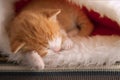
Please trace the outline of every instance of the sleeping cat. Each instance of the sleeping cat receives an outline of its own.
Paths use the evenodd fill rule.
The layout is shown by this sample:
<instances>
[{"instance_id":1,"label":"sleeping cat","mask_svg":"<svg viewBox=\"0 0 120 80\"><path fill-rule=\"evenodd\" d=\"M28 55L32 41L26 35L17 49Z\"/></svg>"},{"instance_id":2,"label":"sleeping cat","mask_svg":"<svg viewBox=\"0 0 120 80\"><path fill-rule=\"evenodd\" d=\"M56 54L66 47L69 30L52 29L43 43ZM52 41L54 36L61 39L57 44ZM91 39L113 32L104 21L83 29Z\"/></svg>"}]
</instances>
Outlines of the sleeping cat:
<instances>
[{"instance_id":1,"label":"sleeping cat","mask_svg":"<svg viewBox=\"0 0 120 80\"><path fill-rule=\"evenodd\" d=\"M38 11L38 9L39 7L39 10L50 9L61 9L61 13L57 16L58 21L60 24L62 29L66 31L65 32L69 33L68 34L73 32L76 31L77 31L76 33L81 36L86 36L90 35L93 30L93 25L83 11L70 4L69 4L64 0L32 0L24 9L24 10L37 11ZM74 34L70 34L70 36L73 35L73 36L77 34L72 35Z\"/></svg>"},{"instance_id":2,"label":"sleeping cat","mask_svg":"<svg viewBox=\"0 0 120 80\"><path fill-rule=\"evenodd\" d=\"M9 27L6 28L8 33L8 35L10 39L10 44L12 52L15 53L19 51L19 49L25 50L23 51L25 52L32 51L34 50L38 52L41 56L44 56L47 52L47 48L49 48L57 52L58 51L61 49L61 44L65 42L67 39L68 45L66 42L65 47L66 49L70 48L71 45L72 47L72 41L68 38L66 34L60 27L56 19L57 16L60 12L60 10L50 10L46 9L48 10L42 10L38 12L37 11L31 12L33 11L23 11L10 23ZM25 48L22 48L23 47Z\"/></svg>"},{"instance_id":3,"label":"sleeping cat","mask_svg":"<svg viewBox=\"0 0 120 80\"><path fill-rule=\"evenodd\" d=\"M45 65L42 59L42 57L46 55L48 48L53 50L54 51L58 52L59 51L62 49L68 49L72 47L73 46L73 42L69 38L67 34L69 34L69 36L73 35L87 36L92 32L93 28L93 26L89 20L83 12L78 10L62 0L39 0L33 0L17 15L6 29L7 29L8 35L10 39L10 44L11 50L13 53L17 53L14 55L24 56L22 63L26 64L31 65L31 67L39 69L43 69ZM78 26L80 30L77 29ZM24 54L22 54L18 53L20 52ZM14 57L12 56L10 59L11 59ZM15 59L18 60L20 59ZM75 30L75 34L74 32Z\"/></svg>"},{"instance_id":4,"label":"sleeping cat","mask_svg":"<svg viewBox=\"0 0 120 80\"><path fill-rule=\"evenodd\" d=\"M73 42L68 38L66 32L65 34L64 30L60 29L60 26L56 19L57 19L57 15L60 14L60 10L52 10L46 9L48 10L35 11L34 12L25 10L26 11L23 11L15 17L8 27L6 27L7 32L9 37L11 50L14 53L18 54L19 52L20 51L23 55L27 53L30 53L27 56L31 56L32 52L34 55L34 52L38 54L39 54L39 59L37 60L36 61L41 62L42 65L39 65L41 69L42 67L43 69L44 63L41 57L44 57L47 53L48 48L53 50L54 51L58 52L61 48L62 46L62 49L68 49L72 47ZM32 62L35 62L31 60L34 58L30 58L28 57L28 59L30 59L31 62L30 62L32 65L31 61ZM35 58L37 59L37 57ZM37 65L39 64L35 64ZM39 69L39 67L37 68Z\"/></svg>"}]
</instances>

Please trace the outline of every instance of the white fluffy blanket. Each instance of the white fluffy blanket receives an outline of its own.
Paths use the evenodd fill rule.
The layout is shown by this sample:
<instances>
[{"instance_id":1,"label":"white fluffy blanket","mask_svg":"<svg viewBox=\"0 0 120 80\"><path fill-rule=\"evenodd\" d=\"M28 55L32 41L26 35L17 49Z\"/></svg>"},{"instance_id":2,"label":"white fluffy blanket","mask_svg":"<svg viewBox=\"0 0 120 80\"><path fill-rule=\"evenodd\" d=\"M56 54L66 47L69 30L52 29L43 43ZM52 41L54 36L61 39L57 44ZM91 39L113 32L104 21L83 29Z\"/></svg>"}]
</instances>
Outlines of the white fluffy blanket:
<instances>
[{"instance_id":1,"label":"white fluffy blanket","mask_svg":"<svg viewBox=\"0 0 120 80\"><path fill-rule=\"evenodd\" d=\"M75 43L74 48L73 48L69 50L65 50L61 52L59 53L61 54L57 54L53 52L49 51L49 53L44 59L45 63L47 68L67 68L80 68L82 66L99 66L104 65L106 64L107 66L115 64L118 60L119 63L120 59L120 36L93 36L95 37L84 38L74 37L73 40ZM112 20L118 22L116 23L120 24L120 14L119 16L120 9L119 11L120 5L120 1L110 0L96 0L98 1L92 0L67 0L74 3L75 3L79 6L83 6L84 5L87 9L91 10L91 9L99 13L102 17L105 16L106 16Z\"/></svg>"},{"instance_id":2,"label":"white fluffy blanket","mask_svg":"<svg viewBox=\"0 0 120 80\"><path fill-rule=\"evenodd\" d=\"M71 68L78 68L82 66L100 66L106 64L107 66L115 64L118 61L120 61L120 37L118 36L95 36L93 37L86 38L74 37L73 39L74 43L75 43L73 48L69 50L66 50L62 51L58 54L51 51L49 51L49 54L45 57L44 58L45 63L47 68L66 68L64 67Z\"/></svg>"},{"instance_id":3,"label":"white fluffy blanket","mask_svg":"<svg viewBox=\"0 0 120 80\"><path fill-rule=\"evenodd\" d=\"M114 64L117 62L115 61L120 61L120 37L118 36L93 36L95 37L84 38L76 37L72 38L75 43L73 48L69 50L66 50L62 51L58 54L55 53L51 51L50 50L46 57L43 58L45 62L46 66L46 68L64 68L62 67L70 68L75 67L73 68L78 68L82 66L96 66L105 64L109 65ZM92 0L94 1L88 0L68 0L77 4L78 5L85 5L88 9L92 9L97 12L101 14L101 16L105 15L111 19L119 23L120 25L120 18L119 20L120 14L119 16L120 9L119 11L120 5L120 1L108 0L96 0L98 1ZM1 37L3 34L2 30L3 31L2 27L3 27L6 25L2 23L4 23L8 20L13 13L12 9L13 10L11 5L13 5L13 0L8 0L8 3L3 3L7 1L4 0L0 0L0 34L0 48L1 50L1 45L4 46L4 44L3 43L5 39L3 36ZM3 39L3 42L2 41Z\"/></svg>"}]
</instances>

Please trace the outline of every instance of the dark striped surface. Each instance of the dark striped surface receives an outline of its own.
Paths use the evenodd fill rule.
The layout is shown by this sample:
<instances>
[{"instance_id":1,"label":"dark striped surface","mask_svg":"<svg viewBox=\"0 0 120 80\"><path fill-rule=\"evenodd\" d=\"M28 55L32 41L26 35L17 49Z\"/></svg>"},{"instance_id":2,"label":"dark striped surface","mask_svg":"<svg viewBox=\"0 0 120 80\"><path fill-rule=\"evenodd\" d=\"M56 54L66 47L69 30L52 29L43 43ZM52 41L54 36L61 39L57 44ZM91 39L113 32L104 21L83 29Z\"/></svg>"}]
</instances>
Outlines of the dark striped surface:
<instances>
[{"instance_id":1,"label":"dark striped surface","mask_svg":"<svg viewBox=\"0 0 120 80\"><path fill-rule=\"evenodd\" d=\"M100 72L96 71L79 71L75 72L74 71L70 72L0 72L0 80L120 80L120 72L112 71L114 72L110 71L106 71L108 72L104 71L98 71Z\"/></svg>"}]
</instances>

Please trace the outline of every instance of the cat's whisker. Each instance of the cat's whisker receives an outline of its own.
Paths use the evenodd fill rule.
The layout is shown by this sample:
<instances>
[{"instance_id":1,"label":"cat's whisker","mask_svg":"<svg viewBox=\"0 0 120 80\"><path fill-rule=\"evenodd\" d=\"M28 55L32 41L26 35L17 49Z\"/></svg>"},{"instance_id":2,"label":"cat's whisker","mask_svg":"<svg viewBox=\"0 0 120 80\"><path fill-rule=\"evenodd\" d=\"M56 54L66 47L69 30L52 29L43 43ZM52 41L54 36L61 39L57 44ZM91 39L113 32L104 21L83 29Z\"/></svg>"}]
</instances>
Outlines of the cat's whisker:
<instances>
[{"instance_id":1,"label":"cat's whisker","mask_svg":"<svg viewBox=\"0 0 120 80\"><path fill-rule=\"evenodd\" d=\"M21 50L25 45L25 43L22 43L22 44L17 47L17 49L12 53L16 53L15 54Z\"/></svg>"}]
</instances>

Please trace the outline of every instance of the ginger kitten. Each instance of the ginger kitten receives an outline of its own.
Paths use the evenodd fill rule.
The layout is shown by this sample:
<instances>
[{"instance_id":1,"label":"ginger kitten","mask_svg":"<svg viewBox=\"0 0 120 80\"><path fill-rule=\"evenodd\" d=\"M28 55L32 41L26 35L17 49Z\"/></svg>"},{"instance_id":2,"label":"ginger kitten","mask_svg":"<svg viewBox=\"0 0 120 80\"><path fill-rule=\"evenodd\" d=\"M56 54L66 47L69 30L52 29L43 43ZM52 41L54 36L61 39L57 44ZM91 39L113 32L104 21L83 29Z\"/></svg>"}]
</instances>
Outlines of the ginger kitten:
<instances>
[{"instance_id":1,"label":"ginger kitten","mask_svg":"<svg viewBox=\"0 0 120 80\"><path fill-rule=\"evenodd\" d=\"M73 44L71 40L67 37L66 33L61 29L59 23L57 21L57 16L60 12L60 10L51 10L46 9L48 10L35 11L34 12L30 11L24 10L17 15L11 22L9 25L9 26L6 27L10 42L10 45L12 53L14 53L18 54L19 52L20 51L23 55L27 53L30 53L27 56L31 56L32 52L34 55L37 51L37 54L39 54L39 58L38 61L41 62L41 65L37 66L37 68L44 68L44 62L43 62L41 57L45 56L47 54L47 50L50 49L57 52L58 51L61 49L63 43L63 47L64 49L68 49L73 46L71 45ZM32 62L34 62L31 57L30 60ZM64 42L65 40L65 44ZM28 58L30 57L26 57ZM36 58L37 60L37 57Z\"/></svg>"},{"instance_id":2,"label":"ginger kitten","mask_svg":"<svg viewBox=\"0 0 120 80\"><path fill-rule=\"evenodd\" d=\"M82 11L78 11L76 8L72 7L68 4L64 2L63 1L64 0L34 0L30 3L17 15L6 29L7 29L8 35L10 39L10 43L11 51L19 55L19 51L25 54L22 54L23 57L26 56L23 60L25 59L27 61L21 61L26 64L27 63L33 67L39 69L43 69L45 65L42 59L42 57L46 55L48 48L53 50L54 51L58 52L59 51L62 49L68 49L72 47L73 45L73 43L70 38L69 40L68 34L70 36L78 35L83 36L87 36L92 32L93 28L93 26L89 20L86 16ZM76 28L79 27L79 29Z\"/></svg>"},{"instance_id":3,"label":"ginger kitten","mask_svg":"<svg viewBox=\"0 0 120 80\"><path fill-rule=\"evenodd\" d=\"M11 22L10 27L7 27L7 31L9 35L11 48L12 52L16 53L20 48L21 50L22 46L25 52L36 50L34 51L40 52L38 53L42 56L46 54L46 50L49 46L48 47L49 42L53 40L55 38L61 38L60 29L59 25L55 19L56 19L55 17L61 12L56 10L51 10L51 12L46 10L45 11L38 13L39 12L23 11L19 14L18 15L15 19ZM59 45L62 43L57 41L57 43L61 43Z\"/></svg>"}]
</instances>

